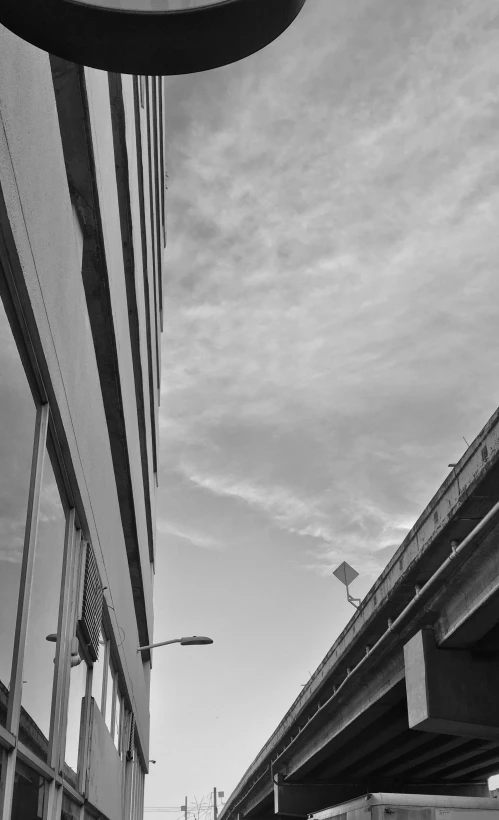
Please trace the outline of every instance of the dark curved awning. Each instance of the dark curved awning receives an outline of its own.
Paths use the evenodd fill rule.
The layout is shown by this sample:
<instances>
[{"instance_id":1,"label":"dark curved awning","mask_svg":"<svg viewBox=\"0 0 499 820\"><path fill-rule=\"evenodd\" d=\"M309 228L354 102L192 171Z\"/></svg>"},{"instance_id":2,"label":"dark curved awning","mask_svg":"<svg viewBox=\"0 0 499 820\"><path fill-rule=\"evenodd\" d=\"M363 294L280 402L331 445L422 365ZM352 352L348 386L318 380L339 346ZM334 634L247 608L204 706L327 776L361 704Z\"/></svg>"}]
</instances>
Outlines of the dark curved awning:
<instances>
[{"instance_id":1,"label":"dark curved awning","mask_svg":"<svg viewBox=\"0 0 499 820\"><path fill-rule=\"evenodd\" d=\"M211 0L200 6L185 0L0 0L0 23L27 41L46 51L70 61L113 72L150 75L172 75L199 72L235 62L261 49L278 37L292 23L306 0Z\"/></svg>"}]
</instances>

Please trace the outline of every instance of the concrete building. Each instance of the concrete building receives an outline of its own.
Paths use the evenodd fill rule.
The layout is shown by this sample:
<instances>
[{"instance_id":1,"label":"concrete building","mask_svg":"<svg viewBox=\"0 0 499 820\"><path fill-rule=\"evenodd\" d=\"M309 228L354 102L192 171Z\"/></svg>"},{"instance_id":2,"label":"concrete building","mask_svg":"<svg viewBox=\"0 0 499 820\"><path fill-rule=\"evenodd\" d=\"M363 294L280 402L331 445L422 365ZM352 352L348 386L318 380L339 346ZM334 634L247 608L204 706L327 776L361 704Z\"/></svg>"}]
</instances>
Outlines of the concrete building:
<instances>
[{"instance_id":1,"label":"concrete building","mask_svg":"<svg viewBox=\"0 0 499 820\"><path fill-rule=\"evenodd\" d=\"M50 57L0 26L0 752L1 756L0 817L5 820L98 818L136 820L142 817L144 781L149 755L149 652L136 649L152 641L152 593L154 566L163 251L165 244L164 126L162 79L111 74Z\"/></svg>"}]
</instances>

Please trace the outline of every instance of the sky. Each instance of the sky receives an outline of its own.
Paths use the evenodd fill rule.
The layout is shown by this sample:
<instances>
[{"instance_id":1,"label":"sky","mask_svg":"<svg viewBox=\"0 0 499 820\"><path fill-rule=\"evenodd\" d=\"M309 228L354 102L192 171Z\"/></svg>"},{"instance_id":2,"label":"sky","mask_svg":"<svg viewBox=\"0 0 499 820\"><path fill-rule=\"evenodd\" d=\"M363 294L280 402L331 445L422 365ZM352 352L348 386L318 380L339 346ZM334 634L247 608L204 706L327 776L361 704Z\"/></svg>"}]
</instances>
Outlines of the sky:
<instances>
[{"instance_id":1,"label":"sky","mask_svg":"<svg viewBox=\"0 0 499 820\"><path fill-rule=\"evenodd\" d=\"M145 806L177 807L209 793L215 785L227 798L354 612L332 571L345 559L360 572L351 593L363 597L445 477L499 404L499 361L497 355L499 172L499 9L493 0L403 3L396 0L309 0L290 29L266 49L240 63L205 73L166 79L168 210L160 420L161 448L155 600L155 640L198 633L214 638L209 647L169 647L154 653L151 711L151 772L147 780Z\"/></svg>"}]
</instances>

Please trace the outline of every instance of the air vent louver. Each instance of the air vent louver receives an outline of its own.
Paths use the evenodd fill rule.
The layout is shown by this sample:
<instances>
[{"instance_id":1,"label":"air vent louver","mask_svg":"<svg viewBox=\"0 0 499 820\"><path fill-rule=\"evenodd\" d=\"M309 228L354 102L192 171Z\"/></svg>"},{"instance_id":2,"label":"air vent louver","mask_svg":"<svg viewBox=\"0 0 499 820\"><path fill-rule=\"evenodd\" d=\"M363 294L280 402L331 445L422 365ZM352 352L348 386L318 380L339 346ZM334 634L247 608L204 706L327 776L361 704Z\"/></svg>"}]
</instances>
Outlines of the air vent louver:
<instances>
[{"instance_id":1,"label":"air vent louver","mask_svg":"<svg viewBox=\"0 0 499 820\"><path fill-rule=\"evenodd\" d=\"M81 617L79 621L79 626L81 630L90 655L95 662L98 658L99 652L99 641L102 619L102 610L103 596L102 585L94 553L91 545L87 543L85 566L85 571Z\"/></svg>"}]
</instances>

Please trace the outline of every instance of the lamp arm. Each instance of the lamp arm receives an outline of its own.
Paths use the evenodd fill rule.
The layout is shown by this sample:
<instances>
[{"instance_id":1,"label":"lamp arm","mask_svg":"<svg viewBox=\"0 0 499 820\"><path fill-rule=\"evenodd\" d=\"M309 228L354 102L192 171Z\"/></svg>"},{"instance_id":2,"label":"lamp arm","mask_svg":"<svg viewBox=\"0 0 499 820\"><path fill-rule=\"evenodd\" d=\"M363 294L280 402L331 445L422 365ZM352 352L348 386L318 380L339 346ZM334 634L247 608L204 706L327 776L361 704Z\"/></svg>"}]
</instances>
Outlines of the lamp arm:
<instances>
[{"instance_id":1,"label":"lamp arm","mask_svg":"<svg viewBox=\"0 0 499 820\"><path fill-rule=\"evenodd\" d=\"M178 642L180 643L181 639L179 637L178 639L174 639L161 642L145 646L139 646L137 650L137 652L148 650L157 647L175 643Z\"/></svg>"}]
</instances>

